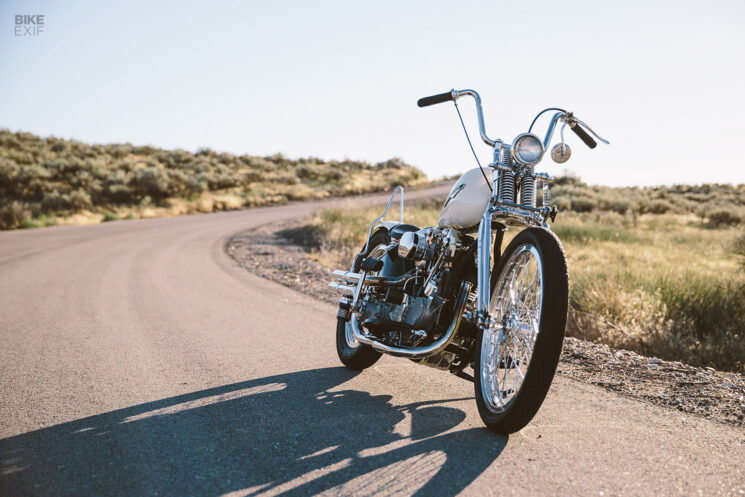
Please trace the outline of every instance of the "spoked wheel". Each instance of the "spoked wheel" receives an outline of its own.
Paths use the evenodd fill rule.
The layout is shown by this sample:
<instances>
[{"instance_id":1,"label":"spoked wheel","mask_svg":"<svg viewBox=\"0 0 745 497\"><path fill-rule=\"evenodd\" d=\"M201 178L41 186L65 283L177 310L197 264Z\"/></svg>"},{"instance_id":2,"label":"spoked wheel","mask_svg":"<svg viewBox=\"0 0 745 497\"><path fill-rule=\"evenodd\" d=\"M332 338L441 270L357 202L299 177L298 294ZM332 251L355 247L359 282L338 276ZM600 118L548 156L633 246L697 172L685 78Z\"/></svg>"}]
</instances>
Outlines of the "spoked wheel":
<instances>
[{"instance_id":1,"label":"spoked wheel","mask_svg":"<svg viewBox=\"0 0 745 497\"><path fill-rule=\"evenodd\" d=\"M492 273L490 305L489 312L496 325L482 332L476 351L475 392L478 409L483 421L491 430L504 434L514 433L529 423L540 407L550 387L560 356L566 323L568 300L568 280L565 256L559 240L549 231L538 228L529 228L518 234L508 246Z\"/></svg>"},{"instance_id":2,"label":"spoked wheel","mask_svg":"<svg viewBox=\"0 0 745 497\"><path fill-rule=\"evenodd\" d=\"M355 370L362 370L371 366L383 355L369 346L358 342L355 337L350 324L348 320L339 317L337 320L336 341L337 351L340 361L347 367ZM368 251L365 255L375 255L376 251L380 250L388 244L389 240L387 232L383 231L379 231L373 235L370 239Z\"/></svg>"}]
</instances>

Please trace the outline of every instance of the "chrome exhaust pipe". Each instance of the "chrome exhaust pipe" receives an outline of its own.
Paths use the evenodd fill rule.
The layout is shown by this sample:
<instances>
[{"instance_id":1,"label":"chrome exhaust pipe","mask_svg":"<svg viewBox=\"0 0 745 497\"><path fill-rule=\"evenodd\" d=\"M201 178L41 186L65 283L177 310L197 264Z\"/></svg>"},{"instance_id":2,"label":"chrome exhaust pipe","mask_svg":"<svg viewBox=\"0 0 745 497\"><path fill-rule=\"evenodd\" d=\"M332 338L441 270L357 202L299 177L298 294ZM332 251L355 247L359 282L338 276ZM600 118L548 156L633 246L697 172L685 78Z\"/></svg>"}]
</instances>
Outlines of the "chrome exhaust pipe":
<instances>
[{"instance_id":1,"label":"chrome exhaust pipe","mask_svg":"<svg viewBox=\"0 0 745 497\"><path fill-rule=\"evenodd\" d=\"M371 286L396 287L401 286L412 276L413 271L410 271L403 275L395 277L391 277L372 275L366 275L364 279L364 284ZM362 277L361 273L352 272L340 270L334 270L333 275L344 282L350 284L357 285Z\"/></svg>"},{"instance_id":2,"label":"chrome exhaust pipe","mask_svg":"<svg viewBox=\"0 0 745 497\"><path fill-rule=\"evenodd\" d=\"M449 345L456 333L460 325L463 312L472 286L470 282L463 282L461 285L461 290L455 306L455 312L453 320L448 328L442 338L427 346L410 348L391 346L382 343L362 330L357 319L356 313L352 313L350 320L350 324L355 337L359 342L370 346L374 349L387 354L399 357L415 358L419 358L431 355L440 351Z\"/></svg>"},{"instance_id":3,"label":"chrome exhaust pipe","mask_svg":"<svg viewBox=\"0 0 745 497\"><path fill-rule=\"evenodd\" d=\"M341 283L333 282L327 285L332 288L336 289L337 293L348 296L354 295L355 287L347 285Z\"/></svg>"},{"instance_id":4,"label":"chrome exhaust pipe","mask_svg":"<svg viewBox=\"0 0 745 497\"><path fill-rule=\"evenodd\" d=\"M334 270L333 275L342 280L350 281L355 283L359 281L362 274L349 271L339 270Z\"/></svg>"}]
</instances>

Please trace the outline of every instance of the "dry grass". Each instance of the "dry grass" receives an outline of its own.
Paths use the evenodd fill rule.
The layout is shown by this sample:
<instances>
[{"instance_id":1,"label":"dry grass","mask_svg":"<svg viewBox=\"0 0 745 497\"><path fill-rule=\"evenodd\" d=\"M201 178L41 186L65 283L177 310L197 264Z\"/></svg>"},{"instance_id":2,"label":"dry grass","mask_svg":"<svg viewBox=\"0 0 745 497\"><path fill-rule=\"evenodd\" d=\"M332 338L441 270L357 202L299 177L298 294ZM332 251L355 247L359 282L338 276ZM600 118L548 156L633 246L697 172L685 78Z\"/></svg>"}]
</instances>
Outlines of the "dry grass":
<instances>
[{"instance_id":1,"label":"dry grass","mask_svg":"<svg viewBox=\"0 0 745 497\"><path fill-rule=\"evenodd\" d=\"M312 252L311 257L328 266L336 268L348 266L352 258L364 243L371 223L377 217L381 214L385 205L362 208L346 207L327 208L315 212L310 221L308 227L318 240L319 249ZM407 202L404 215L404 222L420 226L428 226L436 223L439 210L442 202L438 199L427 199L414 202ZM398 220L399 213L397 206L392 206L386 220Z\"/></svg>"},{"instance_id":2,"label":"dry grass","mask_svg":"<svg viewBox=\"0 0 745 497\"><path fill-rule=\"evenodd\" d=\"M572 314L568 331L575 336L670 359L683 360L693 364L742 371L745 354L745 281L730 250L732 241L738 232L730 228L712 228L689 216L665 215L645 215L638 219L636 227L621 222L615 225L619 236L617 240L593 236L593 232L602 232L610 222L590 216L569 216L555 225L555 230L564 242L570 265ZM561 236L574 230L583 226L590 236L580 239Z\"/></svg>"}]
</instances>

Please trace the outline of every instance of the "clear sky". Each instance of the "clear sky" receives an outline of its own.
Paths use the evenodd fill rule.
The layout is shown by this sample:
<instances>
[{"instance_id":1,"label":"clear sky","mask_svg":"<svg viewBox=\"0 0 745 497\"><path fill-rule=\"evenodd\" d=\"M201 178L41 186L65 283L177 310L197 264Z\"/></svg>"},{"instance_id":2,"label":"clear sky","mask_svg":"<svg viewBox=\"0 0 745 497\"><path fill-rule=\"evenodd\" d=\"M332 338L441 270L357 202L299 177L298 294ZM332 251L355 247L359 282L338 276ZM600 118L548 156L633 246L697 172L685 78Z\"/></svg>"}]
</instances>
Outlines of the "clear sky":
<instances>
[{"instance_id":1,"label":"clear sky","mask_svg":"<svg viewBox=\"0 0 745 497\"><path fill-rule=\"evenodd\" d=\"M419 110L417 98L451 89L476 88L484 100L488 135L509 141L527 128L537 111L550 105L570 109L612 143L591 151L569 132L573 156L565 165L554 164L547 156L538 168L559 174L566 167L593 184L625 185L745 181L742 152L745 111L745 3L741 1L506 2L402 1L110 1L18 2L0 1L0 127L97 143L126 142L192 150L205 146L220 151L266 155L279 152L291 157L347 158L377 161L397 155L434 177L465 171L475 165L451 103ZM14 35L14 15L44 14L44 32L35 37ZM463 99L462 107L478 153L488 163L490 150L478 141L471 101ZM537 126L543 134L547 120Z\"/></svg>"}]
</instances>

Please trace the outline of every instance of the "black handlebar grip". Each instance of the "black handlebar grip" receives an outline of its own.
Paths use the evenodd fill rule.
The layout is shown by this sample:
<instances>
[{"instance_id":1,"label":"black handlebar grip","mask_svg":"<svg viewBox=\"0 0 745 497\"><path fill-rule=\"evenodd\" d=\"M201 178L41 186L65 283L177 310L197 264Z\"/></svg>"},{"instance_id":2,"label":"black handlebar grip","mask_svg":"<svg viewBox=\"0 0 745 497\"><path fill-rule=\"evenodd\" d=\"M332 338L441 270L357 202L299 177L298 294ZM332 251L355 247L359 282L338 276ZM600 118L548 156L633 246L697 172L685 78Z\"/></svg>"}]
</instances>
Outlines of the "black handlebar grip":
<instances>
[{"instance_id":1,"label":"black handlebar grip","mask_svg":"<svg viewBox=\"0 0 745 497\"><path fill-rule=\"evenodd\" d=\"M597 144L595 140L578 124L575 123L575 125L570 127L573 132L590 148L592 149L596 148Z\"/></svg>"},{"instance_id":2,"label":"black handlebar grip","mask_svg":"<svg viewBox=\"0 0 745 497\"><path fill-rule=\"evenodd\" d=\"M450 91L445 93L439 94L422 98L418 100L417 104L419 107L423 107L441 103L453 100L452 94Z\"/></svg>"}]
</instances>

